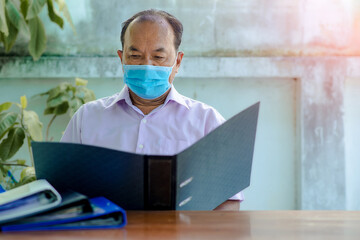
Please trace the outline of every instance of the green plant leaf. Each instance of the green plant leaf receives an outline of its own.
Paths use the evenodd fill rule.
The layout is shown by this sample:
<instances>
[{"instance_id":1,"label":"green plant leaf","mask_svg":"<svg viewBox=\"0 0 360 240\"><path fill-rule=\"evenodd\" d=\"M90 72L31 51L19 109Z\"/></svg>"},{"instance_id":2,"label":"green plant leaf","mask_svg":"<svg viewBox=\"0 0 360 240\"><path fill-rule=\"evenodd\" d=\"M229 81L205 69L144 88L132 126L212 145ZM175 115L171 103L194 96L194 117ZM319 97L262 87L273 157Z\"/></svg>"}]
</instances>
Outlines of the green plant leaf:
<instances>
[{"instance_id":1,"label":"green plant leaf","mask_svg":"<svg viewBox=\"0 0 360 240\"><path fill-rule=\"evenodd\" d=\"M62 94L66 92L72 88L71 84L66 82L62 82L64 83L61 83L57 86L51 89L48 92L44 93L49 95L47 102L54 98L58 97L59 94Z\"/></svg>"},{"instance_id":2,"label":"green plant leaf","mask_svg":"<svg viewBox=\"0 0 360 240\"><path fill-rule=\"evenodd\" d=\"M30 32L25 20L22 16L19 11L13 3L12 1L8 1L6 5L6 9L10 20L17 29L17 30L23 34L28 38L30 38Z\"/></svg>"},{"instance_id":3,"label":"green plant leaf","mask_svg":"<svg viewBox=\"0 0 360 240\"><path fill-rule=\"evenodd\" d=\"M5 37L3 32L0 31L0 42L3 43L4 48L5 47L4 38Z\"/></svg>"},{"instance_id":4,"label":"green plant leaf","mask_svg":"<svg viewBox=\"0 0 360 240\"><path fill-rule=\"evenodd\" d=\"M25 168L21 171L20 176L20 182L23 181L24 178L31 176L35 176L35 168L33 167L28 167L26 168Z\"/></svg>"},{"instance_id":5,"label":"green plant leaf","mask_svg":"<svg viewBox=\"0 0 360 240\"><path fill-rule=\"evenodd\" d=\"M20 9L22 14L24 18L25 19L26 19L28 10L29 8L29 0L21 0Z\"/></svg>"},{"instance_id":6,"label":"green plant leaf","mask_svg":"<svg viewBox=\"0 0 360 240\"><path fill-rule=\"evenodd\" d=\"M55 0L59 6L60 13L61 12L62 12L65 18L70 25L72 29L74 34L76 35L76 30L71 18L71 16L67 6L65 2L65 0Z\"/></svg>"},{"instance_id":7,"label":"green plant leaf","mask_svg":"<svg viewBox=\"0 0 360 240\"><path fill-rule=\"evenodd\" d=\"M19 185L22 185L32 182L36 180L36 176L35 174L33 175L28 175L21 179L19 183Z\"/></svg>"},{"instance_id":8,"label":"green plant leaf","mask_svg":"<svg viewBox=\"0 0 360 240\"><path fill-rule=\"evenodd\" d=\"M58 96L61 92L62 91L60 87L61 86L57 86L53 88L48 91L49 92L44 93L46 96L46 94L50 95L48 97L48 101L49 101L54 98Z\"/></svg>"},{"instance_id":9,"label":"green plant leaf","mask_svg":"<svg viewBox=\"0 0 360 240\"><path fill-rule=\"evenodd\" d=\"M6 138L1 142L0 147L0 158L4 161L11 158L20 148L23 144L25 137L25 133L23 129L19 127L15 127L17 128L11 128Z\"/></svg>"},{"instance_id":10,"label":"green plant leaf","mask_svg":"<svg viewBox=\"0 0 360 240\"><path fill-rule=\"evenodd\" d=\"M26 166L26 160L21 159L17 159L16 162L17 164Z\"/></svg>"},{"instance_id":11,"label":"green plant leaf","mask_svg":"<svg viewBox=\"0 0 360 240\"><path fill-rule=\"evenodd\" d=\"M54 114L55 108L56 107L51 107L50 109L49 107L44 110L44 115L47 115Z\"/></svg>"},{"instance_id":12,"label":"green plant leaf","mask_svg":"<svg viewBox=\"0 0 360 240\"><path fill-rule=\"evenodd\" d=\"M10 102L4 102L6 103L2 103L0 106L0 112L8 110L12 105L12 103Z\"/></svg>"},{"instance_id":13,"label":"green plant leaf","mask_svg":"<svg viewBox=\"0 0 360 240\"><path fill-rule=\"evenodd\" d=\"M46 39L45 29L43 24L39 17L35 17L30 20L29 21L29 26L31 34L31 37L28 48L29 52L32 56L35 61L39 59L43 52L45 51L46 47L47 37Z\"/></svg>"},{"instance_id":14,"label":"green plant leaf","mask_svg":"<svg viewBox=\"0 0 360 240\"><path fill-rule=\"evenodd\" d=\"M26 127L27 127L27 131L28 131L32 139L33 140L38 141L42 141L43 138L42 133L42 129L43 125L40 121L38 116L35 111L24 110L23 113L23 122Z\"/></svg>"},{"instance_id":15,"label":"green plant leaf","mask_svg":"<svg viewBox=\"0 0 360 240\"><path fill-rule=\"evenodd\" d=\"M76 111L80 108L83 103L79 98L75 97L76 98L71 99L70 104L70 110L69 114L71 118L72 117Z\"/></svg>"},{"instance_id":16,"label":"green plant leaf","mask_svg":"<svg viewBox=\"0 0 360 240\"><path fill-rule=\"evenodd\" d=\"M8 177L8 171L9 171L14 167L7 165L3 165L1 161L0 164L0 182L3 187L7 190L11 188L13 185L12 181L7 181Z\"/></svg>"},{"instance_id":17,"label":"green plant leaf","mask_svg":"<svg viewBox=\"0 0 360 240\"><path fill-rule=\"evenodd\" d=\"M69 91L76 91L76 88L71 85L71 84L67 82L62 82L64 83L61 83L57 86L53 88L46 92L34 95L32 98L36 98L35 97L48 95L47 102L48 102L52 99L58 97L60 94L65 93Z\"/></svg>"},{"instance_id":18,"label":"green plant leaf","mask_svg":"<svg viewBox=\"0 0 360 240\"><path fill-rule=\"evenodd\" d=\"M87 80L80 78L76 77L75 80L75 85L78 86L86 86L88 84L88 80Z\"/></svg>"},{"instance_id":19,"label":"green plant leaf","mask_svg":"<svg viewBox=\"0 0 360 240\"><path fill-rule=\"evenodd\" d=\"M48 13L50 20L54 22L55 23L61 27L59 28L63 28L64 21L63 20L59 15L57 11L54 7L53 2L52 0L47 0L48 12Z\"/></svg>"},{"instance_id":20,"label":"green plant leaf","mask_svg":"<svg viewBox=\"0 0 360 240\"><path fill-rule=\"evenodd\" d=\"M0 176L1 174L4 179L7 175L7 171L9 170L9 166L3 165L3 161L0 161Z\"/></svg>"},{"instance_id":21,"label":"green plant leaf","mask_svg":"<svg viewBox=\"0 0 360 240\"><path fill-rule=\"evenodd\" d=\"M65 114L68 110L69 108L69 104L66 100L66 102L64 102L60 105L55 108L54 110L54 114L59 115Z\"/></svg>"},{"instance_id":22,"label":"green plant leaf","mask_svg":"<svg viewBox=\"0 0 360 240\"><path fill-rule=\"evenodd\" d=\"M37 180L36 177L36 175L31 175L33 176L26 176L22 179L20 180L19 185L19 186L24 185L26 184L34 181Z\"/></svg>"},{"instance_id":23,"label":"green plant leaf","mask_svg":"<svg viewBox=\"0 0 360 240\"><path fill-rule=\"evenodd\" d=\"M4 42L5 51L8 52L10 51L16 40L18 34L18 30L16 27L9 18L7 11L5 13L7 21L8 27L8 36L3 35L2 38L3 44Z\"/></svg>"},{"instance_id":24,"label":"green plant leaf","mask_svg":"<svg viewBox=\"0 0 360 240\"><path fill-rule=\"evenodd\" d=\"M27 12L26 17L27 20L34 19L32 18L37 18L40 12L44 6L46 2L46 0L32 0Z\"/></svg>"},{"instance_id":25,"label":"green plant leaf","mask_svg":"<svg viewBox=\"0 0 360 240\"><path fill-rule=\"evenodd\" d=\"M20 97L20 101L22 109L26 109L28 102L27 104L27 99L25 94L24 96L22 96Z\"/></svg>"},{"instance_id":26,"label":"green plant leaf","mask_svg":"<svg viewBox=\"0 0 360 240\"><path fill-rule=\"evenodd\" d=\"M48 101L47 102L47 107L55 107L59 105L65 103L63 102L68 102L70 98L69 94L67 92L63 92L65 93L62 93L55 98L53 98Z\"/></svg>"},{"instance_id":27,"label":"green plant leaf","mask_svg":"<svg viewBox=\"0 0 360 240\"><path fill-rule=\"evenodd\" d=\"M3 112L5 113L0 113L0 139L4 138L3 137L10 129L15 123L18 117L18 114L13 112Z\"/></svg>"},{"instance_id":28,"label":"green plant leaf","mask_svg":"<svg viewBox=\"0 0 360 240\"><path fill-rule=\"evenodd\" d=\"M36 94L31 97L31 99L35 99L34 98L43 96L48 95L49 92L46 92L42 93Z\"/></svg>"},{"instance_id":29,"label":"green plant leaf","mask_svg":"<svg viewBox=\"0 0 360 240\"><path fill-rule=\"evenodd\" d=\"M9 35L9 31L8 27L7 22L5 11L5 9L6 1L4 0L0 0L0 32L1 32L7 37Z\"/></svg>"},{"instance_id":30,"label":"green plant leaf","mask_svg":"<svg viewBox=\"0 0 360 240\"><path fill-rule=\"evenodd\" d=\"M95 100L96 99L95 95L93 91L87 88L82 88L82 90L84 93L84 99L85 103L91 101Z\"/></svg>"}]
</instances>

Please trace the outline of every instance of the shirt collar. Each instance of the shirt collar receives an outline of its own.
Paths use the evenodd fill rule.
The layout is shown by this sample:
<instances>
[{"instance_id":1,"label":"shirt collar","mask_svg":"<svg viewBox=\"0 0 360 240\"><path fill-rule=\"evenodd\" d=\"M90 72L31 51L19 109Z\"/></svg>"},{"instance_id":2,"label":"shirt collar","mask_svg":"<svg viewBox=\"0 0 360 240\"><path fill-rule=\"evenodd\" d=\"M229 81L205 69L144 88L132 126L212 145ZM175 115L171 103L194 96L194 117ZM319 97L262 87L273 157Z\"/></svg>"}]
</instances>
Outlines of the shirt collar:
<instances>
[{"instance_id":1,"label":"shirt collar","mask_svg":"<svg viewBox=\"0 0 360 240\"><path fill-rule=\"evenodd\" d=\"M125 85L123 89L117 94L116 95L116 96L112 102L111 100L111 103L106 107L108 108L112 107L114 105L118 102L121 101L125 101L128 105L132 105L132 104L129 93L128 87Z\"/></svg>"},{"instance_id":2,"label":"shirt collar","mask_svg":"<svg viewBox=\"0 0 360 240\"><path fill-rule=\"evenodd\" d=\"M107 107L108 108L112 107L115 104L120 101L124 101L130 106L132 106L133 105L131 100L130 97L129 90L128 86L125 85L123 89L119 92L115 98ZM189 109L189 107L187 103L185 101L183 96L177 92L177 91L173 85L172 84L171 89L163 105L166 105L169 101L173 101L184 106L188 109Z\"/></svg>"},{"instance_id":3,"label":"shirt collar","mask_svg":"<svg viewBox=\"0 0 360 240\"><path fill-rule=\"evenodd\" d=\"M187 103L185 102L184 97L183 95L179 94L173 85L172 86L168 96L167 97L164 103L165 106L169 101L173 101L184 106L188 109L189 109L189 107Z\"/></svg>"}]
</instances>

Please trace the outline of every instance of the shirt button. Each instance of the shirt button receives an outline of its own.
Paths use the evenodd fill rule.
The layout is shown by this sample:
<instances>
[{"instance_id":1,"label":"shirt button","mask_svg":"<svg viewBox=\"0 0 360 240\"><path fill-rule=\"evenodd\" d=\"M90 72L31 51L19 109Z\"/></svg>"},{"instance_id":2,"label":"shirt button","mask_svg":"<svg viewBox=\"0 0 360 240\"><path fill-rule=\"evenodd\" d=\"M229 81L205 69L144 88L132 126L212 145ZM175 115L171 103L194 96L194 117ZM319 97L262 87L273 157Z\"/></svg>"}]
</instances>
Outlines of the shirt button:
<instances>
[{"instance_id":1,"label":"shirt button","mask_svg":"<svg viewBox=\"0 0 360 240\"><path fill-rule=\"evenodd\" d=\"M147 120L145 119L142 120L143 123L147 123Z\"/></svg>"},{"instance_id":2,"label":"shirt button","mask_svg":"<svg viewBox=\"0 0 360 240\"><path fill-rule=\"evenodd\" d=\"M140 143L138 147L141 149L143 149L144 146L141 144Z\"/></svg>"}]
</instances>

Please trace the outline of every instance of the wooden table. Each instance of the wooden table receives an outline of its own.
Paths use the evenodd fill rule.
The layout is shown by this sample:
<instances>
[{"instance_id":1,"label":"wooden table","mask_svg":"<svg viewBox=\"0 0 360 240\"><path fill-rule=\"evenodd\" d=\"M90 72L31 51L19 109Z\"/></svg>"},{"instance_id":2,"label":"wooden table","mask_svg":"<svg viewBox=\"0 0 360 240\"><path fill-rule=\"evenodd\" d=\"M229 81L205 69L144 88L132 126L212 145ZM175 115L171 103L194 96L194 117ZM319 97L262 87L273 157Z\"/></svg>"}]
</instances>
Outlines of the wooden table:
<instances>
[{"instance_id":1,"label":"wooden table","mask_svg":"<svg viewBox=\"0 0 360 240\"><path fill-rule=\"evenodd\" d=\"M53 239L82 239L86 240L97 239L215 239L219 240L228 239L271 239L273 240L284 239L290 240L295 239L324 239L328 240L335 239L339 240L348 239L360 239L360 212L348 211L249 211L231 212L209 211L196 212L194 211L182 211L144 212L128 211L128 224L124 229L108 230L68 231L36 232L10 233L0 233L0 239L32 240Z\"/></svg>"}]
</instances>

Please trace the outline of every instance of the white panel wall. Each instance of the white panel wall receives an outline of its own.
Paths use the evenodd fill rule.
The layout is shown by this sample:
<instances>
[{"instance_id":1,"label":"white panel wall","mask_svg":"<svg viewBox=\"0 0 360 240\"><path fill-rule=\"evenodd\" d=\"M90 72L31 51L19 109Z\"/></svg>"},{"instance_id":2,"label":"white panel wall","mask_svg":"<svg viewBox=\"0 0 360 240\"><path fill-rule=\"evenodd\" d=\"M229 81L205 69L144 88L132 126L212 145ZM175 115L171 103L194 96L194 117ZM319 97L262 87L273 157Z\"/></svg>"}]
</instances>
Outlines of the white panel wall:
<instances>
[{"instance_id":1,"label":"white panel wall","mask_svg":"<svg viewBox=\"0 0 360 240\"><path fill-rule=\"evenodd\" d=\"M175 85L177 89L185 95L202 101L214 107L227 119L249 106L258 101L261 102L253 165L251 184L249 188L244 191L246 200L241 205L241 210L297 209L296 197L298 188L297 183L297 172L295 171L296 161L295 151L296 139L295 132L296 120L296 80L289 78L266 79L254 78L243 78L241 79L176 79Z\"/></svg>"}]
</instances>

